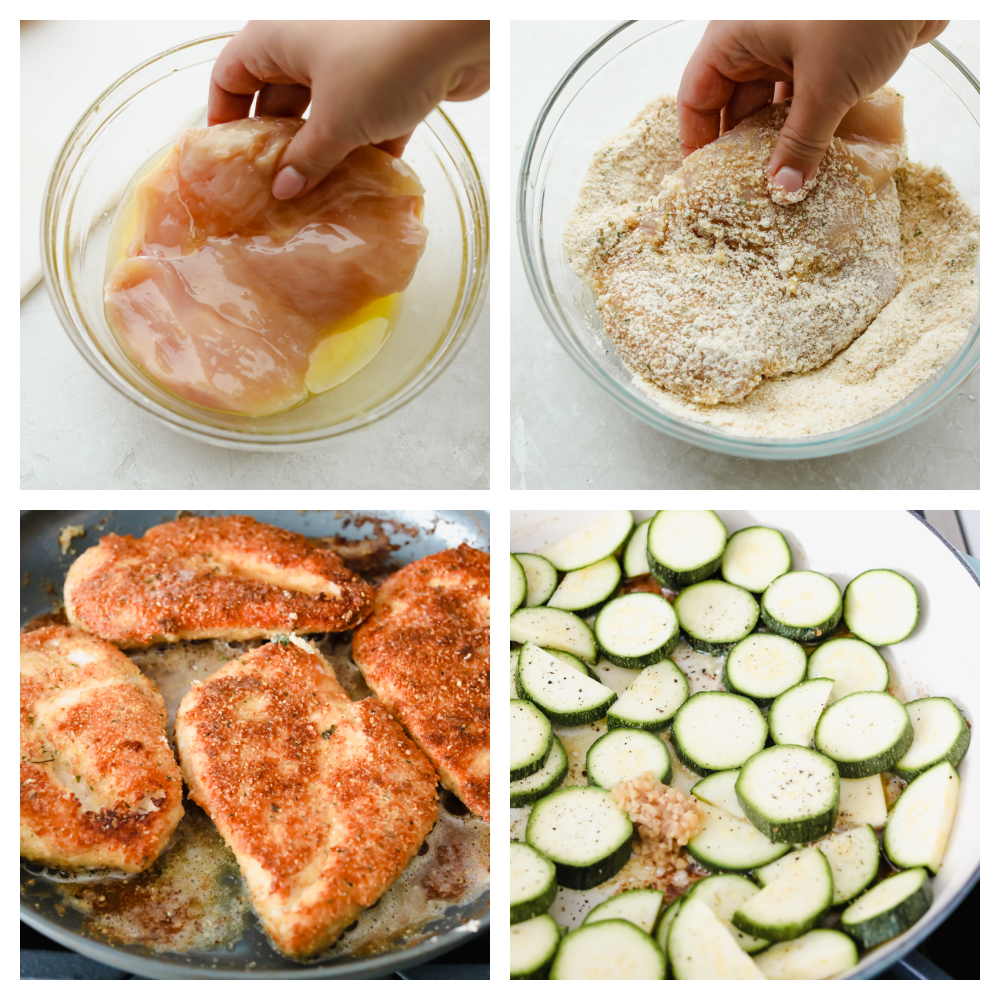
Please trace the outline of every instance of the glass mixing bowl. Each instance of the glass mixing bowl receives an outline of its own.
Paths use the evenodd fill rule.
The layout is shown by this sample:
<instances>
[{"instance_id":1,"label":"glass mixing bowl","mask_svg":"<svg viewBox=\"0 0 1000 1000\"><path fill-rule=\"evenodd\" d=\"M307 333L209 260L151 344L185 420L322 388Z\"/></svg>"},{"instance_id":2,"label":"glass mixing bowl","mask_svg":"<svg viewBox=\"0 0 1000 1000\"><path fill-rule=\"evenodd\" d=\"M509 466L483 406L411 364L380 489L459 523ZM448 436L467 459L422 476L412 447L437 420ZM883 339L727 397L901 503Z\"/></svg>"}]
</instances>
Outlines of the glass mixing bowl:
<instances>
[{"instance_id":1,"label":"glass mixing bowl","mask_svg":"<svg viewBox=\"0 0 1000 1000\"><path fill-rule=\"evenodd\" d=\"M979 366L979 311L960 350L936 375L874 418L832 433L796 438L746 438L668 414L632 383L632 375L609 345L590 287L572 271L562 246L563 234L596 149L623 129L648 102L663 93L676 93L685 64L703 35L707 21L631 22L619 24L579 57L544 104L532 130L521 167L517 203L517 227L522 258L533 293L544 318L566 351L603 390L628 411L666 434L707 449L741 457L781 459L811 458L844 452L885 440L919 423L951 396ZM937 41L913 50L889 83L904 93L909 111L906 121L909 159L943 167L974 211L979 212L979 81Z\"/></svg>"},{"instance_id":2,"label":"glass mixing bowl","mask_svg":"<svg viewBox=\"0 0 1000 1000\"><path fill-rule=\"evenodd\" d=\"M350 380L288 412L258 418L202 410L167 393L132 362L113 334L104 316L103 289L110 229L118 205L132 177L152 155L176 140L185 128L206 124L206 102L211 68L230 34L204 38L173 48L137 66L103 93L72 130L57 159L47 185L42 218L43 269L55 309L75 346L106 381L161 422L204 443L254 450L284 450L318 443L378 420L418 395L447 367L467 338L483 304L488 283L488 209L485 189L472 155L455 126L438 108L416 130L404 156L426 186L424 221L429 231L425 252L404 297L397 323L376 359Z\"/></svg>"}]
</instances>

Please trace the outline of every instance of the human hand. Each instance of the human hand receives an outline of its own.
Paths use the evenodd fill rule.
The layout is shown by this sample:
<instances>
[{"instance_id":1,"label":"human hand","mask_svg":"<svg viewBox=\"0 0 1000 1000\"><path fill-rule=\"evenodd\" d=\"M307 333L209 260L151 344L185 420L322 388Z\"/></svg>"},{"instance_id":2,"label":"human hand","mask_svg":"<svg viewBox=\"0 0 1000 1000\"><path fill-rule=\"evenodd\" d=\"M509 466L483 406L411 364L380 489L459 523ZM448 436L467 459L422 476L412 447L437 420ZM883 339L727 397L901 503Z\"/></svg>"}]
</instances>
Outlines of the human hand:
<instances>
[{"instance_id":1,"label":"human hand","mask_svg":"<svg viewBox=\"0 0 1000 1000\"><path fill-rule=\"evenodd\" d=\"M717 138L720 134L760 108L795 94L768 169L773 185L794 194L813 178L843 116L852 106L887 82L912 48L931 40L943 31L949 21L773 21L711 22L684 72L677 99L680 140L684 157Z\"/></svg>"},{"instance_id":2,"label":"human hand","mask_svg":"<svg viewBox=\"0 0 1000 1000\"><path fill-rule=\"evenodd\" d=\"M312 189L353 149L370 143L400 157L414 129L441 100L471 100L489 89L489 21L315 21L251 22L229 41L214 65L210 86L208 125L214 125L247 117L256 92L260 91L255 114L271 116L301 116L312 101L310 117L285 150L275 175L272 192L277 199L292 199Z\"/></svg>"}]
</instances>

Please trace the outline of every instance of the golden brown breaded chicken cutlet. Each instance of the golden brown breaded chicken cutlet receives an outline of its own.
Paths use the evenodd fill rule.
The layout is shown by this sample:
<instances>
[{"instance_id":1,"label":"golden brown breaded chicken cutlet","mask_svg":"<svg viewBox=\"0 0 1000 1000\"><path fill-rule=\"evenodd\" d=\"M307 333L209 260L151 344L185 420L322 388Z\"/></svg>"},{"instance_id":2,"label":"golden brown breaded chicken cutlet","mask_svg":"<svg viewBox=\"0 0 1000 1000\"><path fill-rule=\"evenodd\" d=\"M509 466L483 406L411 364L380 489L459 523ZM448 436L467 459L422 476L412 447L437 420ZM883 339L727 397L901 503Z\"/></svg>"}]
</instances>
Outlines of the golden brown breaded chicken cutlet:
<instances>
[{"instance_id":1,"label":"golden brown breaded chicken cutlet","mask_svg":"<svg viewBox=\"0 0 1000 1000\"><path fill-rule=\"evenodd\" d=\"M463 544L459 548L441 552L407 565L387 579L377 590L373 613L353 634L353 656L370 688L389 708L436 767L443 785L461 799L469 809L489 822L489 770L490 748L489 645L490 555Z\"/></svg>"},{"instance_id":2,"label":"golden brown breaded chicken cutlet","mask_svg":"<svg viewBox=\"0 0 1000 1000\"><path fill-rule=\"evenodd\" d=\"M207 812L234 853L247 882L253 906L278 949L291 958L305 959L327 949L364 910L375 903L415 855L438 817L435 770L384 707L371 697L352 703L323 657L300 639L273 641L239 657L187 692L177 713L176 736L182 768L193 799Z\"/></svg>"},{"instance_id":3,"label":"golden brown breaded chicken cutlet","mask_svg":"<svg viewBox=\"0 0 1000 1000\"><path fill-rule=\"evenodd\" d=\"M21 636L20 673L20 710L21 856L54 868L111 868L136 873L150 867L166 845L183 815L181 774L166 736L167 710L157 689L122 652L104 641L67 627L47 626Z\"/></svg>"},{"instance_id":4,"label":"golden brown breaded chicken cutlet","mask_svg":"<svg viewBox=\"0 0 1000 1000\"><path fill-rule=\"evenodd\" d=\"M245 516L212 518L188 517L149 529L142 537L107 535L73 562L65 582L65 604L69 622L125 649L139 649L166 642L213 638L236 641L275 635L346 631L358 625L371 610L373 589L344 565L340 558L321 543Z\"/></svg>"}]
</instances>

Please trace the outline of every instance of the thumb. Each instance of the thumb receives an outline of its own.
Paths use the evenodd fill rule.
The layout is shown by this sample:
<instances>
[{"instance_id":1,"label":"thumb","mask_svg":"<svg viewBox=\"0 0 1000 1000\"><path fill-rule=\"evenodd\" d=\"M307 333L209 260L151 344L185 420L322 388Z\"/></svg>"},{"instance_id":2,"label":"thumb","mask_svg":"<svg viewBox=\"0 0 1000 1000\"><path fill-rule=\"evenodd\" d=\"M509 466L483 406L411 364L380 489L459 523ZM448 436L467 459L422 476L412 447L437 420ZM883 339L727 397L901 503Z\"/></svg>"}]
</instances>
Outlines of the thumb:
<instances>
[{"instance_id":1,"label":"thumb","mask_svg":"<svg viewBox=\"0 0 1000 1000\"><path fill-rule=\"evenodd\" d=\"M330 171L356 147L364 144L365 140L352 143L344 141L335 127L330 124L330 119L314 106L312 114L285 149L272 184L272 195L279 200L292 199L310 191L324 179Z\"/></svg>"},{"instance_id":2,"label":"thumb","mask_svg":"<svg viewBox=\"0 0 1000 1000\"><path fill-rule=\"evenodd\" d=\"M813 179L841 121L852 104L830 99L829 93L820 98L806 86L800 87L797 80L790 111L781 130L768 170L772 185L790 194L798 192Z\"/></svg>"}]
</instances>

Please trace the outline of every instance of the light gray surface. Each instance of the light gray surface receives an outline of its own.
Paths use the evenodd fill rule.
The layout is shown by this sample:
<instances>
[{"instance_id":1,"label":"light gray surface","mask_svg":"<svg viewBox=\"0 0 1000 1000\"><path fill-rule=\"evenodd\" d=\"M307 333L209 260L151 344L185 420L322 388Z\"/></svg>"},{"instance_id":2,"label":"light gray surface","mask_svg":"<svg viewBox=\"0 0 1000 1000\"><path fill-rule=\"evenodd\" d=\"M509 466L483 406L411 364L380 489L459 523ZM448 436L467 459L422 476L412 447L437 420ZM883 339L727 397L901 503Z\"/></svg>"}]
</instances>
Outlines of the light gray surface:
<instances>
[{"instance_id":1,"label":"light gray surface","mask_svg":"<svg viewBox=\"0 0 1000 1000\"><path fill-rule=\"evenodd\" d=\"M489 486L489 297L471 334L453 363L423 394L383 420L314 449L282 454L266 454L219 448L194 442L157 423L105 383L76 351L55 314L43 283L21 301L21 489L89 489L412 488L485 489ZM472 151L488 188L489 173L489 94L474 101L444 105ZM145 34L133 23L128 36L134 47L125 70L175 42L157 45L155 24ZM59 93L51 79L68 72L63 62L45 66L36 60L37 74L51 94ZM101 60L100 44L112 38L106 34L87 39L88 59ZM191 21L188 37L194 38L219 30L213 21L207 30ZM22 78L27 88L32 78L22 64ZM117 62L105 85L119 74ZM135 37L145 35L148 52Z\"/></svg>"},{"instance_id":2,"label":"light gray surface","mask_svg":"<svg viewBox=\"0 0 1000 1000\"><path fill-rule=\"evenodd\" d=\"M775 462L728 457L681 442L659 432L623 411L565 354L538 311L524 274L512 217L511 258L511 485L512 489L631 488L876 489L905 488L979 488L979 375L974 375L950 401L917 428L870 448L822 459ZM512 204L516 204L517 176L529 132L545 99L574 60L617 21L538 22L511 24L511 160ZM979 77L979 22L952 22L939 39ZM626 109L623 127L632 112Z\"/></svg>"}]
</instances>

